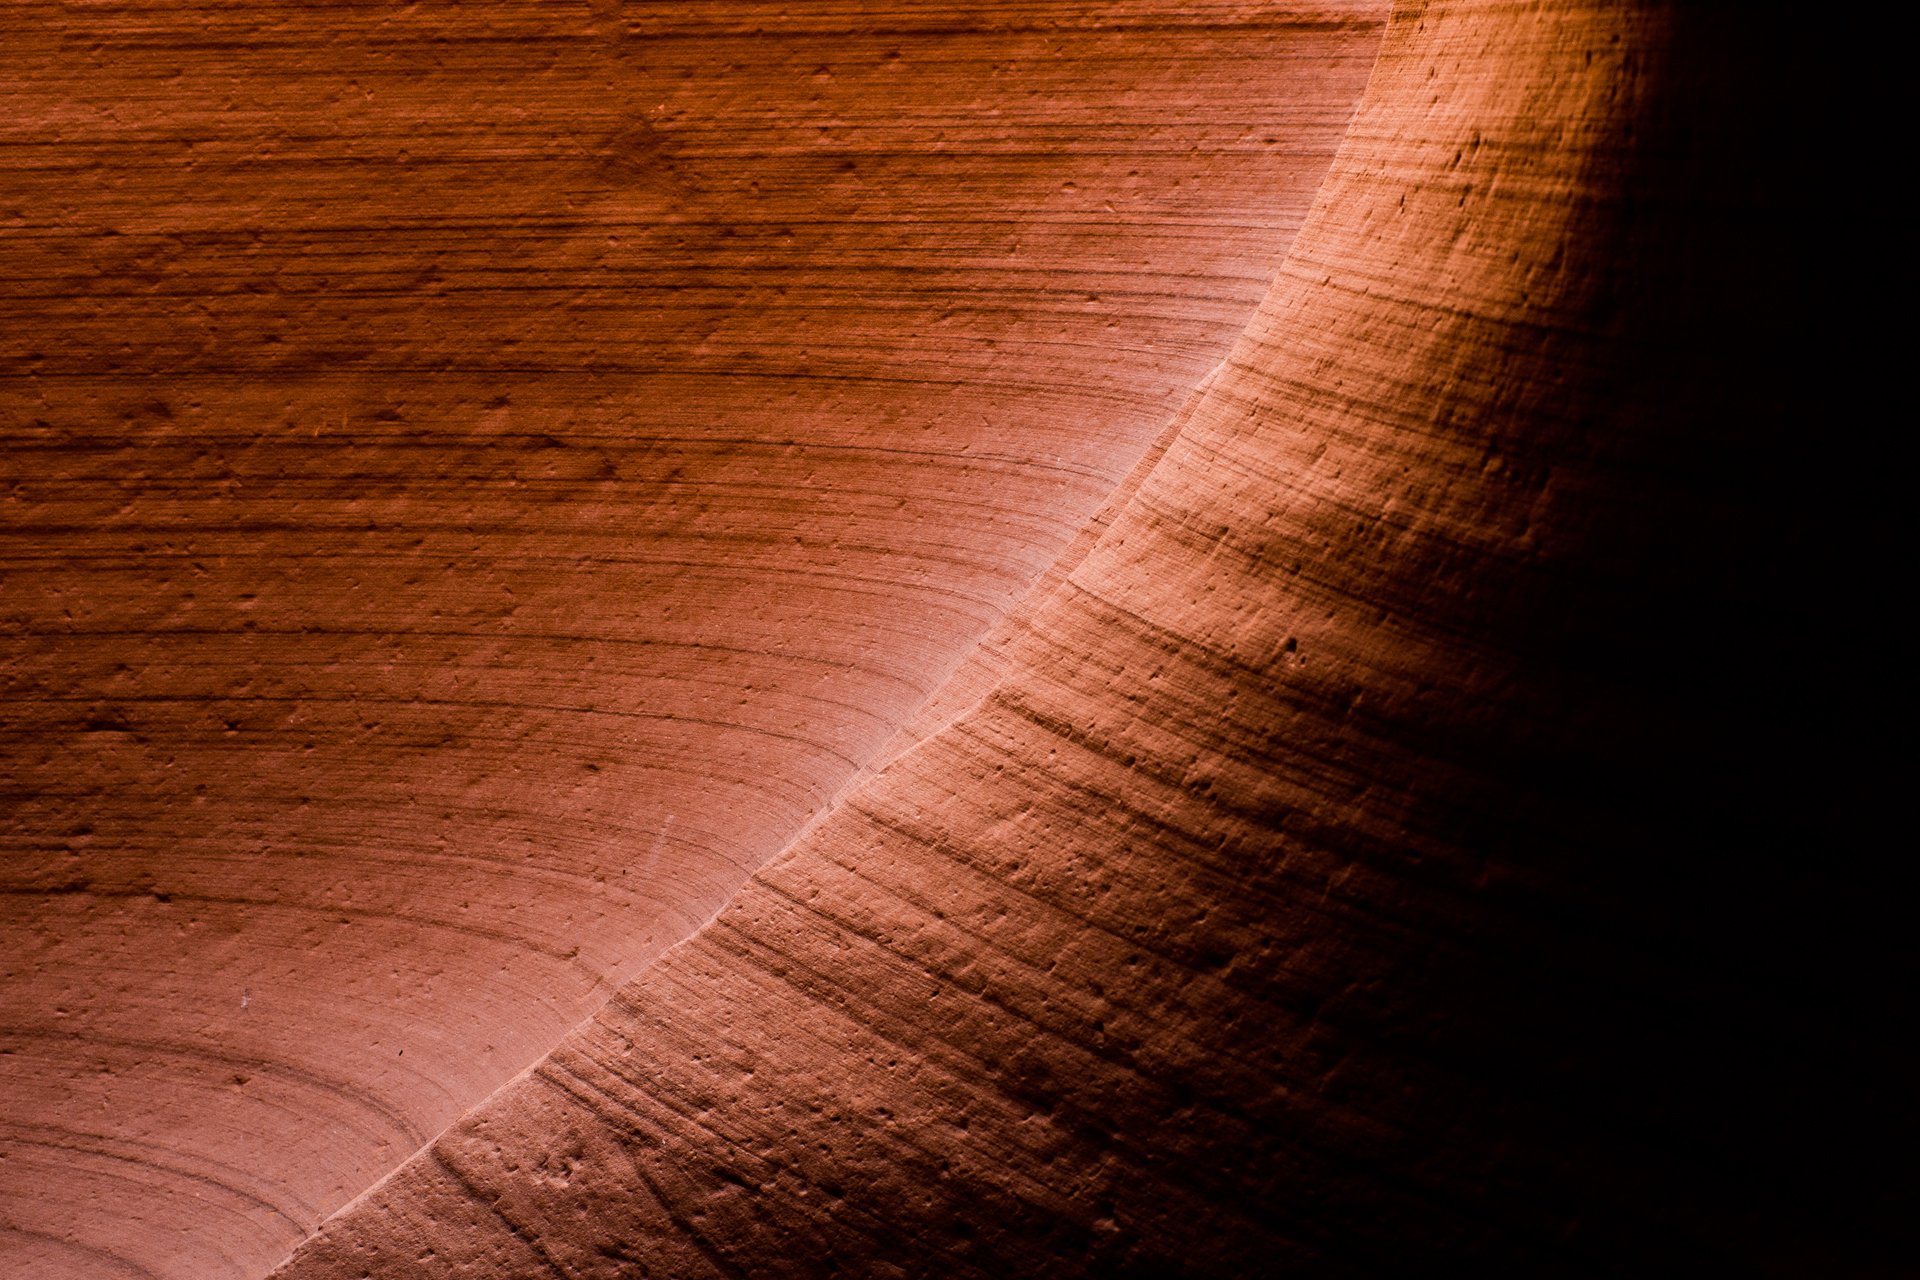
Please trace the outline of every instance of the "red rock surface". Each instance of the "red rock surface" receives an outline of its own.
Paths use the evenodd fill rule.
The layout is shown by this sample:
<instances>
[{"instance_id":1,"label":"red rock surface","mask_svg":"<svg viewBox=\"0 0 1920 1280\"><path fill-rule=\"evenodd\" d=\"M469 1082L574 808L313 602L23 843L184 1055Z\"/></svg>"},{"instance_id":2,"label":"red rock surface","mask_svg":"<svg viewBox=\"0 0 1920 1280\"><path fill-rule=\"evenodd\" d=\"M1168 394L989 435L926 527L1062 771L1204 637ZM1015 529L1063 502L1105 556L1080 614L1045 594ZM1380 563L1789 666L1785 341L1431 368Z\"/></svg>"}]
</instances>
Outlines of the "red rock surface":
<instances>
[{"instance_id":1,"label":"red rock surface","mask_svg":"<svg viewBox=\"0 0 1920 1280\"><path fill-rule=\"evenodd\" d=\"M1380 4L1015 6L955 18L937 6L488 4L475 6L13 5L0 20L7 176L0 194L0 406L5 433L5 1018L0 1020L0 1236L10 1272L258 1276L327 1216L548 1048L626 978L709 916L875 752L1127 470L1243 324L1304 215L1373 62Z\"/></svg>"},{"instance_id":2,"label":"red rock surface","mask_svg":"<svg viewBox=\"0 0 1920 1280\"><path fill-rule=\"evenodd\" d=\"M1861 712L1817 680L1784 683L1763 645L1789 581L1835 651L1864 656L1859 513L1804 465L1801 280L1777 243L1811 203L1777 180L1808 158L1775 101L1788 41L1730 8L1468 0L1399 6L1381 44L1371 9L1005 6L971 16L850 6L487 10L495 39L446 40L444 13L106 10L92 41L47 20L8 53L39 78L12 253L10 420L8 960L0 1240L26 1274L261 1275L307 1280L370 1276L1406 1274L1453 1261L1533 1272L1859 1267L1888 1257L1885 1192L1838 1174L1844 1133L1896 1123L1885 1022ZM1367 94L1298 238L1292 234L1369 65Z\"/></svg>"}]
</instances>

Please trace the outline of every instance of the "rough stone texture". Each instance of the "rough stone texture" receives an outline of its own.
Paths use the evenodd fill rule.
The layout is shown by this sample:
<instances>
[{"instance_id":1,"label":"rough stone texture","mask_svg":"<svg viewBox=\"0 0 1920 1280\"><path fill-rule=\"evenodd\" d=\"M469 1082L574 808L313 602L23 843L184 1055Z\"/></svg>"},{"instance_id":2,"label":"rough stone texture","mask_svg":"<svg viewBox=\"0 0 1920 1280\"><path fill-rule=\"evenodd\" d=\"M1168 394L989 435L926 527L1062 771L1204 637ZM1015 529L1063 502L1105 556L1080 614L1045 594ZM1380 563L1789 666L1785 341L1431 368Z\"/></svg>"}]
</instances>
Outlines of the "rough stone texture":
<instances>
[{"instance_id":1,"label":"rough stone texture","mask_svg":"<svg viewBox=\"0 0 1920 1280\"><path fill-rule=\"evenodd\" d=\"M1892 778L1870 735L1884 678L1877 489L1809 449L1810 387L1832 412L1829 353L1799 317L1820 317L1788 237L1807 234L1815 127L1796 128L1818 43L1743 6L1411 0L1397 7L1359 114L1276 283L1223 365L1184 365L1186 408L1138 430L1106 507L1041 547L1066 554L920 711L908 699L865 743L875 766L702 929L631 979L603 1009L312 1237L275 1274L282 1280L401 1276L1029 1276L1852 1273L1896 1264L1894 1151L1907 1131L1909 1057L1880 1040L1898 1022L1879 794Z\"/></svg>"},{"instance_id":2,"label":"rough stone texture","mask_svg":"<svg viewBox=\"0 0 1920 1280\"><path fill-rule=\"evenodd\" d=\"M887 765L597 1016L297 1252L279 1280L391 1275L1189 1275L1498 1273L1840 1274L1893 1263L1893 1183L1870 1135L1903 1132L1896 1052L1876 1041L1892 1011L1866 724L1855 700L1782 666L1783 612L1819 623L1823 648L1871 661L1855 481L1809 469L1802 392L1822 375L1781 240L1813 202L1792 185L1810 152L1779 103L1779 75L1813 51L1733 7L1436 0L1399 6L1357 121L1275 288L1152 468L1040 601L1016 611Z\"/></svg>"},{"instance_id":3,"label":"rough stone texture","mask_svg":"<svg viewBox=\"0 0 1920 1280\"><path fill-rule=\"evenodd\" d=\"M1306 211L1373 65L1384 3L1009 5L728 4L9 5L0 19L0 422L4 422L0 711L0 1270L12 1275L259 1276L320 1222L546 1050L638 969L710 916L854 774L1067 542L1245 325Z\"/></svg>"}]
</instances>

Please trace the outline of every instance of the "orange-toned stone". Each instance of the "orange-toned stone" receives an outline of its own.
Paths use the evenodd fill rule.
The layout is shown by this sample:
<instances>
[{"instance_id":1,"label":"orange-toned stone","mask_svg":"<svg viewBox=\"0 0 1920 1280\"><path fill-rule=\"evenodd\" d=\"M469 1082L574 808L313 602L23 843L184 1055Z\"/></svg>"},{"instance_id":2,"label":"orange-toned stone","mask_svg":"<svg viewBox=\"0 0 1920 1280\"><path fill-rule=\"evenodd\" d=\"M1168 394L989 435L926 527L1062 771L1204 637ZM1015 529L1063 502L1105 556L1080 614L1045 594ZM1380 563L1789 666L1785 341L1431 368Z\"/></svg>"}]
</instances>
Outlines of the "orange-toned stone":
<instances>
[{"instance_id":1,"label":"orange-toned stone","mask_svg":"<svg viewBox=\"0 0 1920 1280\"><path fill-rule=\"evenodd\" d=\"M4 422L4 803L0 871L0 1271L205 1277L261 1275L318 1224L545 1051L647 963L710 916L874 756L1125 474L1245 323L1297 229L1371 68L1384 7L1369 1L1296 5L988 5L961 15L921 5L10 5L0 26L0 422Z\"/></svg>"}]
</instances>

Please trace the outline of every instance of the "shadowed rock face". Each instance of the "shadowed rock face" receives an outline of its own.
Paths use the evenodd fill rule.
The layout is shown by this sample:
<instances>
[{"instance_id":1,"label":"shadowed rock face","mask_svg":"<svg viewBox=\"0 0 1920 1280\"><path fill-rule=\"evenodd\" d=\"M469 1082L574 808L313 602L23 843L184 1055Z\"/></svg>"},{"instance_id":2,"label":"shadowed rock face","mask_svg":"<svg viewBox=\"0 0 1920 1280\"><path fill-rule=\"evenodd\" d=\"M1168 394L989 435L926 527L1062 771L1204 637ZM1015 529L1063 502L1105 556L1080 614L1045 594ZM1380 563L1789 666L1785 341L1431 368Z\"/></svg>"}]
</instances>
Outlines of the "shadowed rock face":
<instances>
[{"instance_id":1,"label":"shadowed rock face","mask_svg":"<svg viewBox=\"0 0 1920 1280\"><path fill-rule=\"evenodd\" d=\"M113 10L63 53L50 17L7 46L43 91L16 227L9 419L9 860L0 1244L27 1274L264 1274L308 1280L369 1276L1400 1274L1444 1259L1553 1272L1862 1265L1888 1254L1888 1204L1839 1154L1862 1120L1894 1126L1892 1054L1869 1037L1890 1011L1859 703L1778 670L1783 583L1835 651L1871 662L1864 518L1805 463L1803 284L1778 243L1810 205L1776 175L1809 159L1774 95L1790 37L1729 8L1470 0L1373 10L1011 6L972 16L859 8L495 9L457 43L428 10L296 18Z\"/></svg>"}]
</instances>

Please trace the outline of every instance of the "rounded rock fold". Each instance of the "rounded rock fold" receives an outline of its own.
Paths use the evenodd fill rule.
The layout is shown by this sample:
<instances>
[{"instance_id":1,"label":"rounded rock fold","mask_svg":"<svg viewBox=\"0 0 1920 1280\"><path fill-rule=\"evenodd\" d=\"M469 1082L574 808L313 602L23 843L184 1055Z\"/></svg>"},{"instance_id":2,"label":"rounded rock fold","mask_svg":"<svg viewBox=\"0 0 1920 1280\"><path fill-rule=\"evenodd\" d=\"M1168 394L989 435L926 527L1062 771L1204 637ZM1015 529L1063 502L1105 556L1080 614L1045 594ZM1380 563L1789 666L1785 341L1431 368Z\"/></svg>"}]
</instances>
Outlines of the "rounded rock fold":
<instances>
[{"instance_id":1,"label":"rounded rock fold","mask_svg":"<svg viewBox=\"0 0 1920 1280\"><path fill-rule=\"evenodd\" d=\"M1822 577L1860 532L1847 489L1805 480L1791 336L1765 304L1794 278L1761 270L1798 206L1755 181L1758 158L1791 137L1763 107L1788 41L1728 9L1471 1L1398 6L1365 101L1277 284L1156 463L1069 572L999 629L965 699L549 1056L300 1250L282 1280L328 1280L429 1252L434 1272L591 1275L1218 1275L1419 1273L1440 1260L1538 1273L1749 1269L1878 1256L1874 1196L1802 1099L1842 1053L1864 1118L1896 1076L1851 1017L1872 999L1830 993L1884 971L1866 941L1829 951L1779 945L1782 920L1859 912L1871 896L1869 847L1809 867L1871 747L1852 708L1817 691L1780 691L1749 642L1773 617L1782 572L1844 618L1854 581Z\"/></svg>"}]
</instances>

